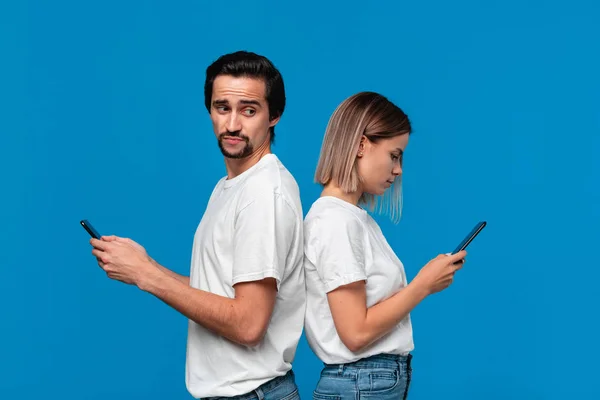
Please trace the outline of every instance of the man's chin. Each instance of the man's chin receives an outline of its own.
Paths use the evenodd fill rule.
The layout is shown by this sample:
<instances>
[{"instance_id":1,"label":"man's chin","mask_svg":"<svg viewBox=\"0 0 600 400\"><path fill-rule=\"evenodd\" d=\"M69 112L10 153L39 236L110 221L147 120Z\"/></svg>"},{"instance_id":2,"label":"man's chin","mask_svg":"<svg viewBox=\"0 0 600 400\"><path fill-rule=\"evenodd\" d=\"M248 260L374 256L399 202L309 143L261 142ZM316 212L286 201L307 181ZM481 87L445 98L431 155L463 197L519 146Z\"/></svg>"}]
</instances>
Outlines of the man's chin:
<instances>
[{"instance_id":1,"label":"man's chin","mask_svg":"<svg viewBox=\"0 0 600 400\"><path fill-rule=\"evenodd\" d=\"M231 159L242 159L247 157L252 154L253 150L251 146L246 142L243 147L244 148L238 149L240 148L234 150L232 146L226 144L219 140L219 147L224 157Z\"/></svg>"},{"instance_id":2,"label":"man's chin","mask_svg":"<svg viewBox=\"0 0 600 400\"><path fill-rule=\"evenodd\" d=\"M232 154L224 151L222 151L222 153L225 158L232 159L242 159L249 156L243 153Z\"/></svg>"},{"instance_id":3,"label":"man's chin","mask_svg":"<svg viewBox=\"0 0 600 400\"><path fill-rule=\"evenodd\" d=\"M231 159L242 159L247 157L252 153L246 148L233 152L231 152L226 149L222 147L221 146L221 151L224 157Z\"/></svg>"}]
</instances>

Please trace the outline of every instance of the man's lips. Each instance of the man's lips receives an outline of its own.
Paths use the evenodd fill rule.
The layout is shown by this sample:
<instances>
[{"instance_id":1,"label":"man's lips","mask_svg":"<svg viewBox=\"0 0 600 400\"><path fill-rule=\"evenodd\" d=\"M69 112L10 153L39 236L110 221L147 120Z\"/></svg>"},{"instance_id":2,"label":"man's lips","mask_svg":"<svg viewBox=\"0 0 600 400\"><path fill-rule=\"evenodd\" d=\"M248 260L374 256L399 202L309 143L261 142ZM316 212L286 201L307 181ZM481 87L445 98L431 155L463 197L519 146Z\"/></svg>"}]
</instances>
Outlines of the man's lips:
<instances>
[{"instance_id":1,"label":"man's lips","mask_svg":"<svg viewBox=\"0 0 600 400\"><path fill-rule=\"evenodd\" d=\"M223 136L223 141L229 144L237 144L245 141L241 138L237 137L231 137L225 136L224 138Z\"/></svg>"}]
</instances>

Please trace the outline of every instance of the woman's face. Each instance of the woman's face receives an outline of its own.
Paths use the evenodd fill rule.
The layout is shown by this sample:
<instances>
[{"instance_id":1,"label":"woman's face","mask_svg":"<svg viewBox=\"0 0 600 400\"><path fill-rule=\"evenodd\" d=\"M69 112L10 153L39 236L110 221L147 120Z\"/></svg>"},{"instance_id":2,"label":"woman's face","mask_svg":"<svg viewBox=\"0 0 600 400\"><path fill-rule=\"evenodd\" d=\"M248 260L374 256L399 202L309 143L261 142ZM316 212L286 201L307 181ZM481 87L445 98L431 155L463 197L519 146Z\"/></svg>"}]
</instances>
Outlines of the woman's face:
<instances>
[{"instance_id":1,"label":"woman's face","mask_svg":"<svg viewBox=\"0 0 600 400\"><path fill-rule=\"evenodd\" d=\"M361 179L361 188L363 192L375 195L382 195L392 184L396 178L402 174L402 164L403 154L409 139L409 134L405 133L391 138L379 139L376 143L372 142L363 136L357 156L358 160L357 167L359 176Z\"/></svg>"}]
</instances>

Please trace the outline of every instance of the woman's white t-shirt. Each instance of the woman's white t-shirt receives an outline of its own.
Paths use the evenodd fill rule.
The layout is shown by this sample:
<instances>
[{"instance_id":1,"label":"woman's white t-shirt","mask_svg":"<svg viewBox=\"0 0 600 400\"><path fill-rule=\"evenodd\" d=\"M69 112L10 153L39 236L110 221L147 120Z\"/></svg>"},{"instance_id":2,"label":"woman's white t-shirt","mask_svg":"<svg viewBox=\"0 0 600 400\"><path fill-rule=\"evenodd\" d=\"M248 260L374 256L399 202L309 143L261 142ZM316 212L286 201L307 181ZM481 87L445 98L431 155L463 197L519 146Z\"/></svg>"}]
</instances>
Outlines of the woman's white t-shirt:
<instances>
[{"instance_id":1,"label":"woman's white t-shirt","mask_svg":"<svg viewBox=\"0 0 600 400\"><path fill-rule=\"evenodd\" d=\"M402 263L392 250L374 219L363 209L336 197L324 196L315 201L305 218L304 225L305 272L307 289L307 307L305 319L305 331L308 343L317 356L326 364L335 364L352 362L372 355L385 353L405 355L414 349L411 321L409 314L388 333L369 346L356 353L349 350L342 342L335 328L327 297L327 293L343 285L366 279L366 290L367 308L372 306L390 297L404 288L408 284Z\"/></svg>"}]
</instances>

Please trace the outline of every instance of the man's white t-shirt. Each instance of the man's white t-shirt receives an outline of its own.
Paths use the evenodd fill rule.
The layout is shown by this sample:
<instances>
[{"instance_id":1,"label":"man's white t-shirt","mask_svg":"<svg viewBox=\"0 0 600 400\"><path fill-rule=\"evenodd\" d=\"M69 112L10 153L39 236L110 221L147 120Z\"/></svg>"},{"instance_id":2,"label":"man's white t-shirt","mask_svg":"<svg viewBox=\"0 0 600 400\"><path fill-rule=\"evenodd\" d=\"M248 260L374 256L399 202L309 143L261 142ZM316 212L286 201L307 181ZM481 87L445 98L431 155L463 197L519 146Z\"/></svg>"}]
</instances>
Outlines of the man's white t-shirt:
<instances>
[{"instance_id":1,"label":"man's white t-shirt","mask_svg":"<svg viewBox=\"0 0 600 400\"><path fill-rule=\"evenodd\" d=\"M285 375L290 368L303 327L306 294L303 267L303 216L298 185L293 177L274 154L268 154L252 167L233 179L222 178L214 189L194 238L191 266L190 283L192 287L230 298L235 298L235 283L261 280L268 277L276 278L278 290L275 305L267 332L260 344L255 347L239 345L189 320L186 365L186 386L194 398L217 396L233 396L250 392L262 384L278 376Z\"/></svg>"},{"instance_id":2,"label":"man's white t-shirt","mask_svg":"<svg viewBox=\"0 0 600 400\"><path fill-rule=\"evenodd\" d=\"M305 269L307 292L307 309L305 319L305 331L308 343L317 356L325 363L330 364L348 363L373 355L383 353L405 355L414 349L410 315L408 315L388 333L377 341L356 353L349 350L340 339L334 324L326 294L343 285L366 279L366 297L368 308L394 295L408 284L403 265L387 242L375 220L363 209L335 197L324 196L315 201L306 216L304 229Z\"/></svg>"}]
</instances>

